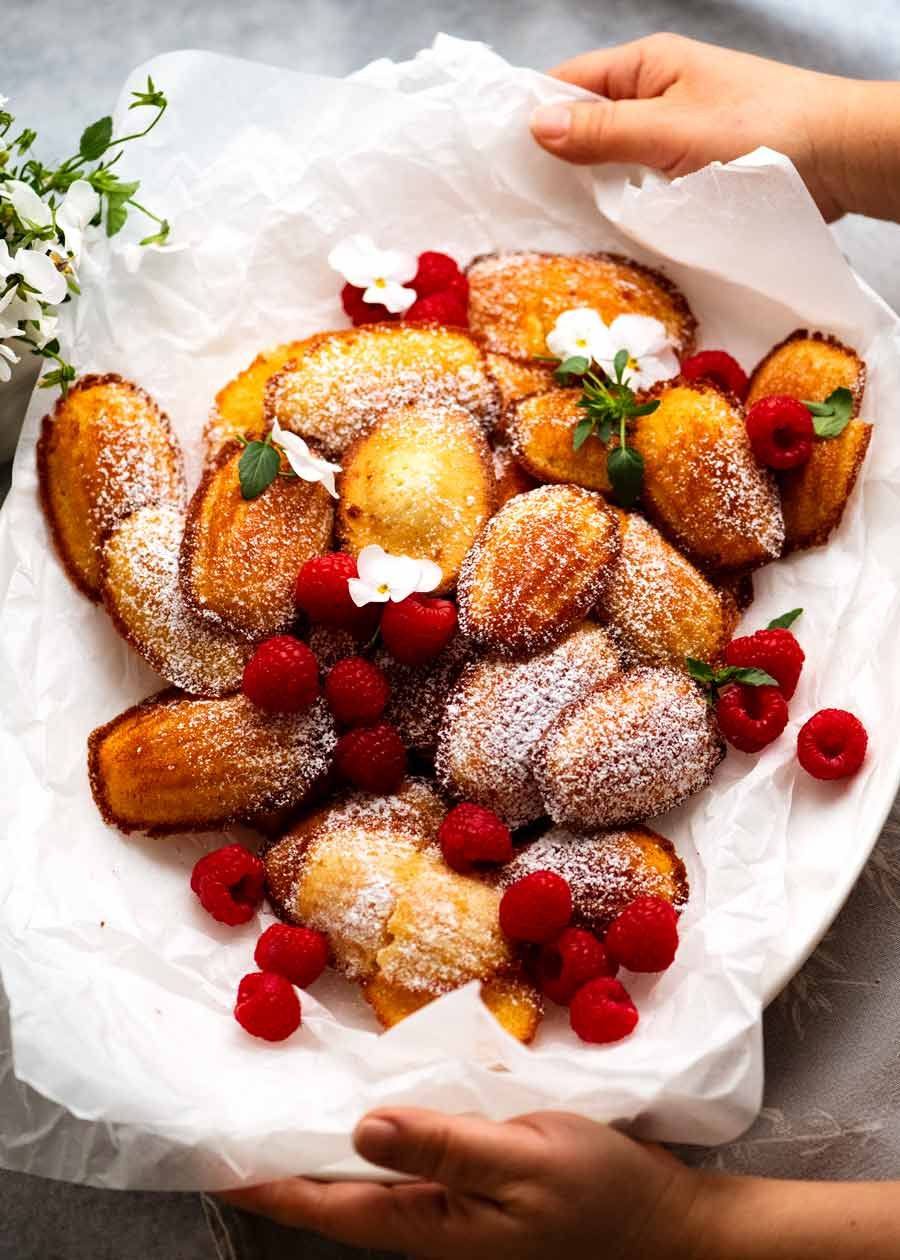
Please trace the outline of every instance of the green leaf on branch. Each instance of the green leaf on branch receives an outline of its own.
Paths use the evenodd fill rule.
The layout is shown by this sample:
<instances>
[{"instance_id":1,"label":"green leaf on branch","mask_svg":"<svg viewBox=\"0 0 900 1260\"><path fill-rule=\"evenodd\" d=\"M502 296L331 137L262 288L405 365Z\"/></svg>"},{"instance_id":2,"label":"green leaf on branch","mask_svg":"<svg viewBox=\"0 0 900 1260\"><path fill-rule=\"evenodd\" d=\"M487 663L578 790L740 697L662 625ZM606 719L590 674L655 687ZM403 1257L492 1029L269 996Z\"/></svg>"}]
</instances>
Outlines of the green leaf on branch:
<instances>
[{"instance_id":1,"label":"green leaf on branch","mask_svg":"<svg viewBox=\"0 0 900 1260\"><path fill-rule=\"evenodd\" d=\"M594 431L594 422L591 418L586 416L579 420L575 428L573 436L573 448L575 451L579 450L586 440L591 436Z\"/></svg>"},{"instance_id":2,"label":"green leaf on branch","mask_svg":"<svg viewBox=\"0 0 900 1260\"><path fill-rule=\"evenodd\" d=\"M156 233L143 238L139 243L141 246L156 245L163 245L167 242L170 230L170 226L167 220L163 219L160 224L159 229Z\"/></svg>"},{"instance_id":3,"label":"green leaf on branch","mask_svg":"<svg viewBox=\"0 0 900 1260\"><path fill-rule=\"evenodd\" d=\"M241 456L238 466L239 478L243 499L252 500L259 496L277 477L280 465L280 457L278 451L267 441L254 441L247 444Z\"/></svg>"},{"instance_id":4,"label":"green leaf on branch","mask_svg":"<svg viewBox=\"0 0 900 1260\"><path fill-rule=\"evenodd\" d=\"M853 397L851 391L845 387L839 387L832 392L824 402L815 402L804 400L804 404L812 415L814 429L818 437L824 439L835 438L843 432L852 416L853 410Z\"/></svg>"},{"instance_id":5,"label":"green leaf on branch","mask_svg":"<svg viewBox=\"0 0 900 1260\"><path fill-rule=\"evenodd\" d=\"M626 508L632 506L640 494L643 481L644 462L640 453L631 447L618 446L610 450L607 457L607 470L617 504Z\"/></svg>"},{"instance_id":6,"label":"green leaf on branch","mask_svg":"<svg viewBox=\"0 0 900 1260\"><path fill-rule=\"evenodd\" d=\"M81 137L79 148L79 155L86 161L94 161L99 159L108 149L112 136L112 116L105 116L85 129Z\"/></svg>"},{"instance_id":7,"label":"green leaf on branch","mask_svg":"<svg viewBox=\"0 0 900 1260\"><path fill-rule=\"evenodd\" d=\"M716 703L720 687L728 683L738 683L750 686L778 686L778 681L765 671L755 667L726 666L716 670L706 662L690 657L685 657L685 663L688 674L707 691L710 703Z\"/></svg>"},{"instance_id":8,"label":"green leaf on branch","mask_svg":"<svg viewBox=\"0 0 900 1260\"><path fill-rule=\"evenodd\" d=\"M622 383L625 370L627 368L630 358L629 351L625 348L618 350L615 356L613 366L616 383Z\"/></svg>"}]
</instances>

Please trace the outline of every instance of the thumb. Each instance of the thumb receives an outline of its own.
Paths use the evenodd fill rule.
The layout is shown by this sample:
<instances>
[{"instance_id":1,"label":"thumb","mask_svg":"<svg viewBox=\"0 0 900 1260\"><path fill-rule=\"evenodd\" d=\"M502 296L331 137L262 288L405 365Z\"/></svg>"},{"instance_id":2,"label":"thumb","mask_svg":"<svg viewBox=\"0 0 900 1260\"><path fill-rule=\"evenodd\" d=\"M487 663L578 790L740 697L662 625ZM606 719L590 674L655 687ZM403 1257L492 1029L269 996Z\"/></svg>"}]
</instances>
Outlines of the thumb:
<instances>
[{"instance_id":1,"label":"thumb","mask_svg":"<svg viewBox=\"0 0 900 1260\"><path fill-rule=\"evenodd\" d=\"M661 98L640 100L605 100L562 103L539 106L531 115L530 126L535 140L550 153L577 164L592 164L606 162L624 162L645 165L668 173L678 166L684 156L687 146L683 139L685 120L680 106Z\"/></svg>"},{"instance_id":2,"label":"thumb","mask_svg":"<svg viewBox=\"0 0 900 1260\"><path fill-rule=\"evenodd\" d=\"M544 1147L539 1137L525 1129L474 1117L445 1115L439 1112L414 1107L369 1113L358 1125L354 1135L354 1143L359 1154L371 1162L398 1172L420 1177L461 1193L477 1194L482 1197L499 1197L504 1186L534 1174L538 1165L538 1151Z\"/></svg>"}]
</instances>

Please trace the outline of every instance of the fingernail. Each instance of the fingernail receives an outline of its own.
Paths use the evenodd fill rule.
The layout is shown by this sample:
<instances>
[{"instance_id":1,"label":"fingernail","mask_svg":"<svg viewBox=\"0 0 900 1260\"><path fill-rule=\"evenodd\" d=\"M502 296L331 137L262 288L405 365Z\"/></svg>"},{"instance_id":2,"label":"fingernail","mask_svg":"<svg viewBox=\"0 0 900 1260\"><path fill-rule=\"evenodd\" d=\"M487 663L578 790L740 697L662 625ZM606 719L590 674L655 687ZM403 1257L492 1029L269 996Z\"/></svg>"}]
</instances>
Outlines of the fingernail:
<instances>
[{"instance_id":1,"label":"fingernail","mask_svg":"<svg viewBox=\"0 0 900 1260\"><path fill-rule=\"evenodd\" d=\"M354 1144L359 1154L375 1163L382 1162L392 1154L396 1147L399 1130L394 1122L382 1117L375 1116L363 1118L357 1126L354 1135Z\"/></svg>"},{"instance_id":2,"label":"fingernail","mask_svg":"<svg viewBox=\"0 0 900 1260\"><path fill-rule=\"evenodd\" d=\"M548 140L559 140L565 137L570 128L572 112L570 106L559 104L538 106L531 115L530 124L533 133L540 138Z\"/></svg>"}]
</instances>

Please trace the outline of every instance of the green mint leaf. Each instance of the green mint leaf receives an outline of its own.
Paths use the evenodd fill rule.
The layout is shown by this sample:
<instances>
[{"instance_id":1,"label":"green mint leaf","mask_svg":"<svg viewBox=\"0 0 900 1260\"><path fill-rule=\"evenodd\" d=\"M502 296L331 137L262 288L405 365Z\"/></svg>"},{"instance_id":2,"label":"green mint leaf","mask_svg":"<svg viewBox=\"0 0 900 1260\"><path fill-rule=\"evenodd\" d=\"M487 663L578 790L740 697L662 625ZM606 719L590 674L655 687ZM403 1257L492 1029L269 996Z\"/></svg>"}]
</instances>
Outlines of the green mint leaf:
<instances>
[{"instance_id":1,"label":"green mint leaf","mask_svg":"<svg viewBox=\"0 0 900 1260\"><path fill-rule=\"evenodd\" d=\"M123 202L116 198L110 198L107 208L106 233L109 238L115 235L124 227L128 217L128 212Z\"/></svg>"},{"instance_id":2,"label":"green mint leaf","mask_svg":"<svg viewBox=\"0 0 900 1260\"><path fill-rule=\"evenodd\" d=\"M598 422L596 430L598 436L604 445L608 445L614 429L614 424L613 419L609 416L605 416Z\"/></svg>"},{"instance_id":3,"label":"green mint leaf","mask_svg":"<svg viewBox=\"0 0 900 1260\"><path fill-rule=\"evenodd\" d=\"M818 438L827 439L837 437L843 432L852 416L853 408L853 397L849 389L840 386L830 394L824 403L814 402L804 400L804 404L812 415L814 429Z\"/></svg>"},{"instance_id":4,"label":"green mint leaf","mask_svg":"<svg viewBox=\"0 0 900 1260\"><path fill-rule=\"evenodd\" d=\"M263 441L253 441L245 447L238 464L239 479L243 498L249 500L256 498L275 480L280 466L280 455L274 447Z\"/></svg>"},{"instance_id":5,"label":"green mint leaf","mask_svg":"<svg viewBox=\"0 0 900 1260\"><path fill-rule=\"evenodd\" d=\"M560 376L565 375L574 375L583 376L590 366L590 360L583 356L571 356L560 363L556 370L556 375Z\"/></svg>"},{"instance_id":6,"label":"green mint leaf","mask_svg":"<svg viewBox=\"0 0 900 1260\"><path fill-rule=\"evenodd\" d=\"M803 608L795 608L769 622L766 628L768 629L783 628L787 629L792 625L803 612Z\"/></svg>"},{"instance_id":7,"label":"green mint leaf","mask_svg":"<svg viewBox=\"0 0 900 1260\"><path fill-rule=\"evenodd\" d=\"M167 220L163 219L161 223L158 232L142 239L139 243L141 246L145 246L154 244L159 245L163 245L167 242L170 230L170 226Z\"/></svg>"},{"instance_id":8,"label":"green mint leaf","mask_svg":"<svg viewBox=\"0 0 900 1260\"><path fill-rule=\"evenodd\" d=\"M716 672L714 680L717 686L729 682L736 682L752 686L779 686L777 680L763 670L755 667L738 667L730 666Z\"/></svg>"},{"instance_id":9,"label":"green mint leaf","mask_svg":"<svg viewBox=\"0 0 900 1260\"><path fill-rule=\"evenodd\" d=\"M105 116L85 129L80 139L79 152L81 158L87 161L94 161L100 158L106 151L112 137L113 124L111 116Z\"/></svg>"},{"instance_id":10,"label":"green mint leaf","mask_svg":"<svg viewBox=\"0 0 900 1260\"><path fill-rule=\"evenodd\" d=\"M610 450L607 457L607 470L617 503L623 507L631 507L639 496L642 488L644 462L642 457L634 448L618 446Z\"/></svg>"},{"instance_id":11,"label":"green mint leaf","mask_svg":"<svg viewBox=\"0 0 900 1260\"><path fill-rule=\"evenodd\" d=\"M656 399L639 405L633 405L629 410L629 415L636 418L652 414L660 407L660 400Z\"/></svg>"},{"instance_id":12,"label":"green mint leaf","mask_svg":"<svg viewBox=\"0 0 900 1260\"><path fill-rule=\"evenodd\" d=\"M616 382L622 383L624 372L628 365L630 357L629 351L624 348L618 351L615 356L613 365Z\"/></svg>"},{"instance_id":13,"label":"green mint leaf","mask_svg":"<svg viewBox=\"0 0 900 1260\"><path fill-rule=\"evenodd\" d=\"M686 657L685 662L689 675L697 681L705 685L709 685L713 683L715 678L715 672L709 664L696 658Z\"/></svg>"},{"instance_id":14,"label":"green mint leaf","mask_svg":"<svg viewBox=\"0 0 900 1260\"><path fill-rule=\"evenodd\" d=\"M572 446L574 450L578 451L587 439L594 432L594 421L590 416L586 416L579 420L574 429Z\"/></svg>"}]
</instances>

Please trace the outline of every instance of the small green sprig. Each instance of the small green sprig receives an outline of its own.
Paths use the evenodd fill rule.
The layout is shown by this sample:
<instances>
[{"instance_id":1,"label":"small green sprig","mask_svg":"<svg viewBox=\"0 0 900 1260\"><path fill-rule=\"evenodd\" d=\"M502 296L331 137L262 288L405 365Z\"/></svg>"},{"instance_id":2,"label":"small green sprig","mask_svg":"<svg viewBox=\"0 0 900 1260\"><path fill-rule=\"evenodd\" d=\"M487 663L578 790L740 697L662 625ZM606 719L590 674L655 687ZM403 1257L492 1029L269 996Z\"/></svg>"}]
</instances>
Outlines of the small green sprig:
<instances>
[{"instance_id":1,"label":"small green sprig","mask_svg":"<svg viewBox=\"0 0 900 1260\"><path fill-rule=\"evenodd\" d=\"M853 411L853 397L851 391L845 387L837 387L824 402L802 401L812 415L815 434L822 439L830 439L839 436L844 430L852 417Z\"/></svg>"},{"instance_id":2,"label":"small green sprig","mask_svg":"<svg viewBox=\"0 0 900 1260\"><path fill-rule=\"evenodd\" d=\"M608 448L606 458L607 471L616 501L623 507L631 507L640 495L643 484L644 463L640 452L628 444L628 425L633 419L651 414L660 406L659 399L640 403L624 376L631 358L627 349L622 349L615 355L612 378L604 372L595 372L590 361L582 356L572 356L560 364L555 374L562 384L569 384L573 377L580 378L583 392L577 404L586 413L576 424L573 434L573 449L578 451L593 434ZM618 439L615 445L610 445L614 436Z\"/></svg>"},{"instance_id":3,"label":"small green sprig","mask_svg":"<svg viewBox=\"0 0 900 1260\"><path fill-rule=\"evenodd\" d=\"M751 686L778 686L777 680L765 671L754 667L727 666L715 669L707 663L687 656L685 662L689 675L706 690L710 703L715 704L718 699L720 688L729 683L740 683Z\"/></svg>"},{"instance_id":4,"label":"small green sprig","mask_svg":"<svg viewBox=\"0 0 900 1260\"><path fill-rule=\"evenodd\" d=\"M242 496L246 501L259 497L279 476L288 479L296 479L298 474L290 467L286 469L281 469L282 448L272 440L271 431L262 439L251 440L239 434L237 440L245 447L238 464L238 473Z\"/></svg>"}]
</instances>

